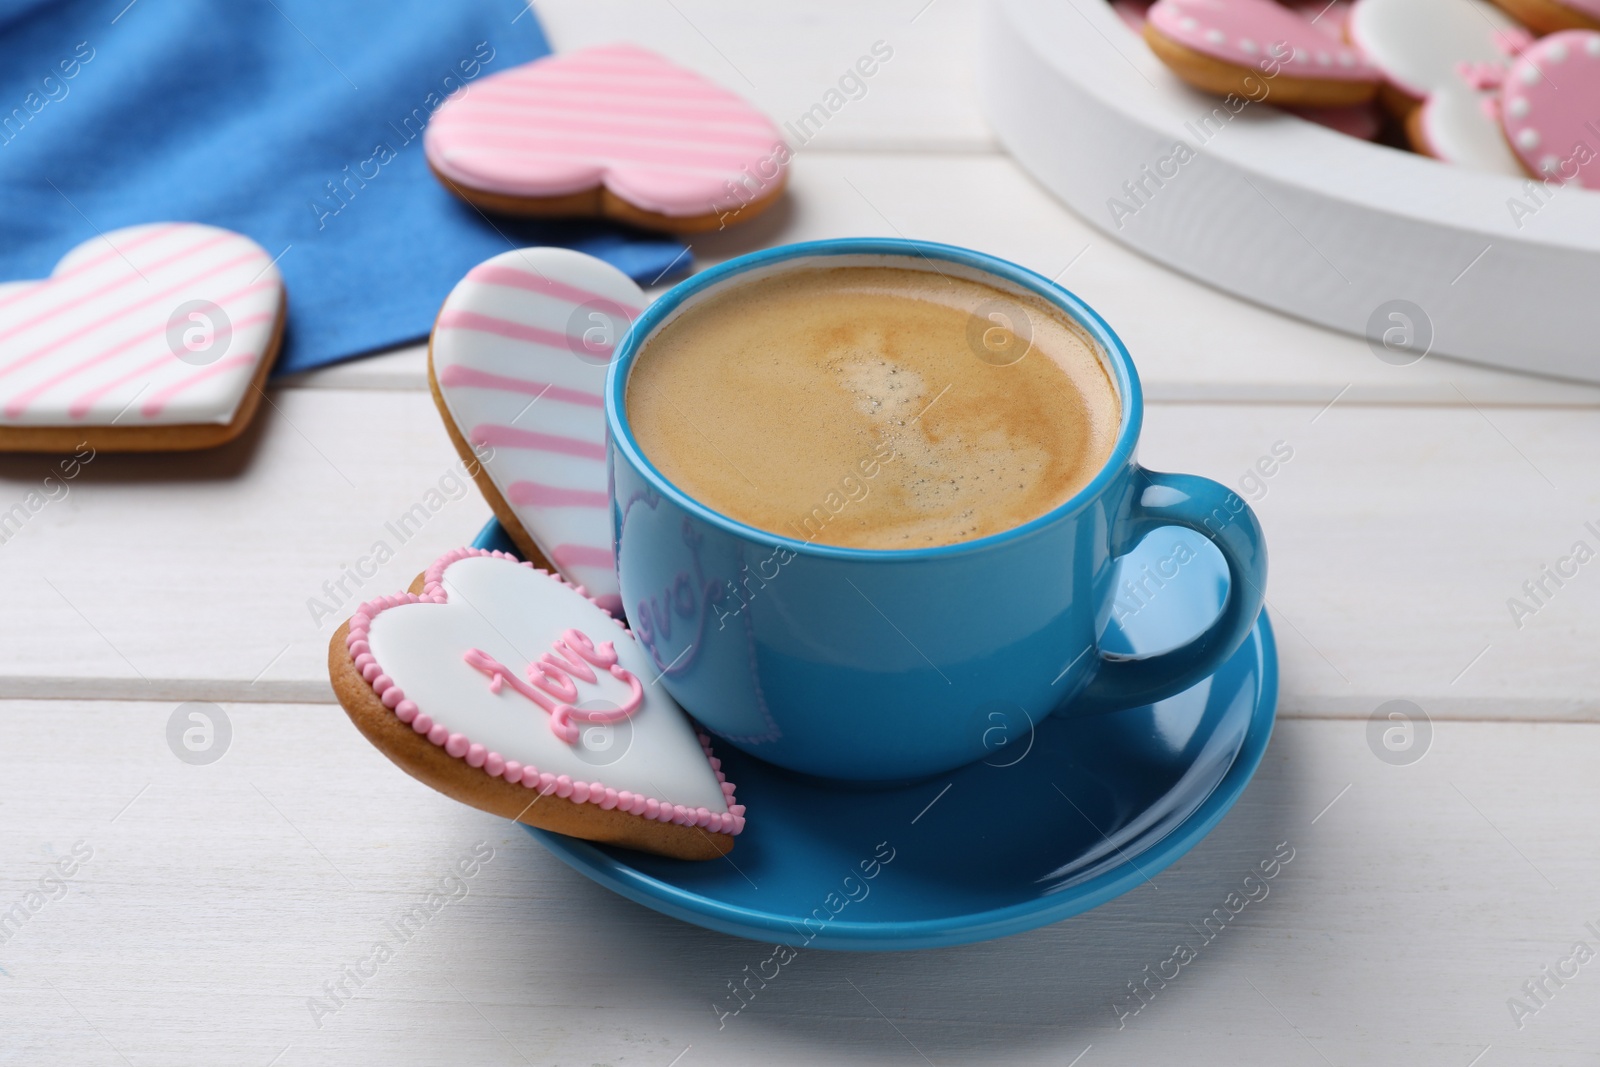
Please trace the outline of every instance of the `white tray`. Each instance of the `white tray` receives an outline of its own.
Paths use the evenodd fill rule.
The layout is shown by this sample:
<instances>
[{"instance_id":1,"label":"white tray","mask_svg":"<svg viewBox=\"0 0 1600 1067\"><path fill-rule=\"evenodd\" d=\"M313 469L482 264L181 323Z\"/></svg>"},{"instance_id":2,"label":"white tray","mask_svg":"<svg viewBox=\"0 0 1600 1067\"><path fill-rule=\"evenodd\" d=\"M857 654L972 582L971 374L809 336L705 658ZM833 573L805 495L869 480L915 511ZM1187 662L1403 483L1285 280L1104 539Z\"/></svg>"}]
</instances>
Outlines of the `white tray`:
<instances>
[{"instance_id":1,"label":"white tray","mask_svg":"<svg viewBox=\"0 0 1600 1067\"><path fill-rule=\"evenodd\" d=\"M1210 134L1199 122L1220 105L1217 99L1190 89L1173 76L1103 0L991 0L978 65L981 98L989 121L1017 161L1084 218L1135 249L1201 280L1272 308L1368 338L1382 357L1397 363L1419 358L1424 350L1521 370L1600 381L1600 191L1565 187L1550 198L1538 184L1464 169L1346 136L1254 103ZM1123 183L1143 177L1181 141L1197 152L1139 203L1123 192ZM1510 201L1535 206L1530 188L1548 201L1517 223ZM1114 219L1113 197L1138 210Z\"/></svg>"}]
</instances>

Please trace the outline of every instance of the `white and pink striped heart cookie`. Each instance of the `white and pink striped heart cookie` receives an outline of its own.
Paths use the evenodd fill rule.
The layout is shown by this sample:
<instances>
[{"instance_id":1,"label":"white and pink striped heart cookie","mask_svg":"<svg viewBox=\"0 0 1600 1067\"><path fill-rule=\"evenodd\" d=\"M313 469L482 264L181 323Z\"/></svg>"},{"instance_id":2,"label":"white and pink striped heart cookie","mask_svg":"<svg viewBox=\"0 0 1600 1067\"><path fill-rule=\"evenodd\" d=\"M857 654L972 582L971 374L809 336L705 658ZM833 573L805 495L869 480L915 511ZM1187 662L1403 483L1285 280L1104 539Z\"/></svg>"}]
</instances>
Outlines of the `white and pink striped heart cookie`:
<instances>
[{"instance_id":1,"label":"white and pink striped heart cookie","mask_svg":"<svg viewBox=\"0 0 1600 1067\"><path fill-rule=\"evenodd\" d=\"M430 346L430 376L436 400L459 450L511 538L528 558L545 561L620 617L621 605L613 551L602 390L616 344L649 301L638 286L613 266L581 253L561 248L531 248L503 253L473 268L450 293L435 323Z\"/></svg>"},{"instance_id":2,"label":"white and pink striped heart cookie","mask_svg":"<svg viewBox=\"0 0 1600 1067\"><path fill-rule=\"evenodd\" d=\"M260 386L280 344L286 305L283 281L270 255L252 240L231 231L193 223L157 223L119 229L91 239L66 254L48 279L0 284L0 450L69 451L83 442L104 451L180 450L218 445L242 431L259 403Z\"/></svg>"},{"instance_id":3,"label":"white and pink striped heart cookie","mask_svg":"<svg viewBox=\"0 0 1600 1067\"><path fill-rule=\"evenodd\" d=\"M441 106L427 128L424 151L435 174L456 194L487 210L534 216L605 216L649 228L678 233L700 232L748 219L775 201L783 189L791 152L769 119L743 99L650 51L628 44L616 44L552 56L485 78Z\"/></svg>"}]
</instances>

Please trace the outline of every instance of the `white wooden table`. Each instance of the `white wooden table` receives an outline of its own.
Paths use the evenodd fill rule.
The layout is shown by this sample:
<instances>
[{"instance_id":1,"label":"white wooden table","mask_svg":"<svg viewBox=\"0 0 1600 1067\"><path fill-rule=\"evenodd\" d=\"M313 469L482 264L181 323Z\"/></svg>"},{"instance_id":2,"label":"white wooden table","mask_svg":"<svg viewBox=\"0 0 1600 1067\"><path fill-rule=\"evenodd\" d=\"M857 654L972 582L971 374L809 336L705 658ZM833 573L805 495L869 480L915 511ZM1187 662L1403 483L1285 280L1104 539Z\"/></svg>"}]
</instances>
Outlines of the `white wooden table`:
<instances>
[{"instance_id":1,"label":"white wooden table","mask_svg":"<svg viewBox=\"0 0 1600 1067\"><path fill-rule=\"evenodd\" d=\"M1104 313L1135 353L1150 399L1143 460L1234 484L1281 440L1294 456L1254 497L1272 544L1270 602L1282 653L1282 715L1260 775L1214 835L1155 881L1083 917L997 943L909 955L807 954L721 1031L710 1006L767 948L677 923L593 888L512 825L447 801L400 774L360 739L333 703L322 663L332 626L308 607L341 572L383 539L396 555L357 595L400 589L431 557L472 537L490 513L474 491L447 502L403 545L384 526L446 477L456 461L426 393L421 350L399 352L283 383L247 439L218 453L175 459L103 456L0 547L0 761L0 1062L26 1064L590 1063L676 1065L822 1062L1112 1064L1572 1064L1600 1062L1600 961L1555 984L1579 940L1600 951L1600 562L1586 565L1518 627L1506 602L1600 523L1600 390L1490 371L1431 357L1406 369L1379 362L1364 344L1238 301L1130 254L1057 205L998 151L975 106L970 59L978 12L967 0L744 4L723 0L550 0L537 5L557 48L634 38L753 98L782 123L809 109L876 40L893 47L893 59L799 151L788 204L748 227L695 241L697 267L760 246L816 237L897 233L977 247L1060 278ZM1282 841L1296 854L1263 900L1121 1028L1114 1004ZM387 937L386 918L432 889L481 841L494 855L435 918L330 1012L308 1006ZM1367 744L1368 716L1392 699L1414 700L1432 720L1432 745L1420 763L1388 765ZM174 709L187 700L219 704L232 730L221 759L206 766L180 762L166 739ZM25 496L50 469L42 458L0 457L0 506Z\"/></svg>"}]
</instances>

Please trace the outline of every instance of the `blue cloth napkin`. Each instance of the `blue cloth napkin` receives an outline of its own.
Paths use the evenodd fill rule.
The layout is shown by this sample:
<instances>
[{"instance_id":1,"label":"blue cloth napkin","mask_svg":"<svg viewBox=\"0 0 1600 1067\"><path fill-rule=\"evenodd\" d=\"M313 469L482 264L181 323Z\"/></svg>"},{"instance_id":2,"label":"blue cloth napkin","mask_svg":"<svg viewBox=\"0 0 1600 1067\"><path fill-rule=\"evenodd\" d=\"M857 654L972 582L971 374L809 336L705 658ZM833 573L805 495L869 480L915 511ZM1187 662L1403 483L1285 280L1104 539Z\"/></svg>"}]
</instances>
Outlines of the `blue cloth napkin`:
<instances>
[{"instance_id":1,"label":"blue cloth napkin","mask_svg":"<svg viewBox=\"0 0 1600 1067\"><path fill-rule=\"evenodd\" d=\"M0 281L44 277L68 250L101 232L150 221L201 221L247 234L278 259L291 299L289 328L276 373L299 371L426 336L448 290L474 265L510 247L561 243L601 257L643 283L688 264L681 244L589 223L532 223L482 215L445 191L426 169L420 131L446 94L550 51L533 14L515 0L229 0L225 3L156 0L0 0Z\"/></svg>"}]
</instances>

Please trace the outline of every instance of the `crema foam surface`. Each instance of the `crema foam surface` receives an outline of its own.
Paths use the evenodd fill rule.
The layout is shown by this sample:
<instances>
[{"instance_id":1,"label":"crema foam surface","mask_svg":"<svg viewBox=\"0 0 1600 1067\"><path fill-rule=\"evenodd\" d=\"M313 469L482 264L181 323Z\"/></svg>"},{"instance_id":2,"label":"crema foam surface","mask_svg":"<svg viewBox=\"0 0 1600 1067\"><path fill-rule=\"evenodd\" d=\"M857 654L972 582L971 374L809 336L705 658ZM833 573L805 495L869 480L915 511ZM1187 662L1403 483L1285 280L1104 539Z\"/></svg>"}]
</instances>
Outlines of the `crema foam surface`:
<instances>
[{"instance_id":1,"label":"crema foam surface","mask_svg":"<svg viewBox=\"0 0 1600 1067\"><path fill-rule=\"evenodd\" d=\"M894 267L799 269L729 288L681 312L649 340L634 364L626 390L626 415L642 451L673 484L713 509L753 527L805 541L862 548L901 549L957 543L1012 529L1061 505L1092 479L1110 455L1121 418L1121 403L1091 341L1065 314L1041 301L936 272Z\"/></svg>"}]
</instances>

